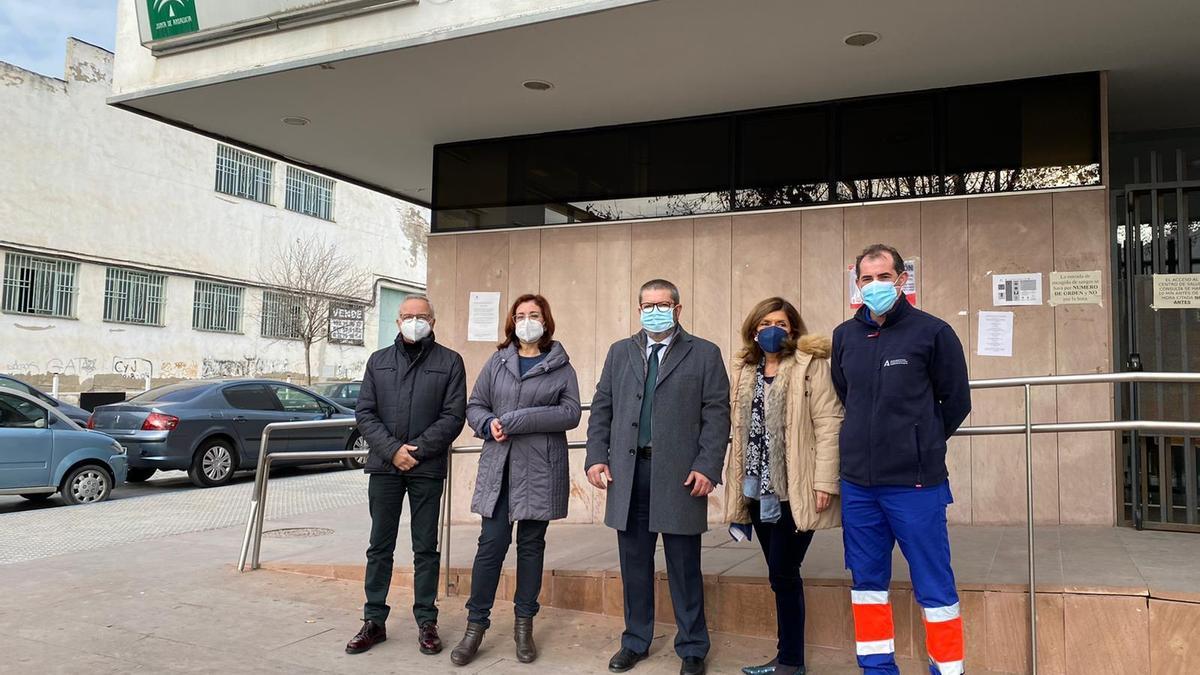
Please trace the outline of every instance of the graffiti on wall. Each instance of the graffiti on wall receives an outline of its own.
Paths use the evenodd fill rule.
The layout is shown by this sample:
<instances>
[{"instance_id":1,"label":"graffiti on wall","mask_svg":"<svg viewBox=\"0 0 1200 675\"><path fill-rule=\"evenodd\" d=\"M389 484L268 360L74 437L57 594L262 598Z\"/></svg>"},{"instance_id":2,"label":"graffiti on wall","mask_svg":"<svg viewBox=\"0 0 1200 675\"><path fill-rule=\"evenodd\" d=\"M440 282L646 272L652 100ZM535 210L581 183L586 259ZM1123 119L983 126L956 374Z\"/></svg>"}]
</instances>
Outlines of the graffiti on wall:
<instances>
[{"instance_id":1,"label":"graffiti on wall","mask_svg":"<svg viewBox=\"0 0 1200 675\"><path fill-rule=\"evenodd\" d=\"M93 375L96 371L96 360L91 358L83 357L73 357L68 359L54 358L49 360L46 365L45 372L52 374L71 376L87 377Z\"/></svg>"},{"instance_id":2,"label":"graffiti on wall","mask_svg":"<svg viewBox=\"0 0 1200 675\"><path fill-rule=\"evenodd\" d=\"M266 359L255 356L244 355L242 359L229 359L206 357L202 360L201 377L206 378L221 378L254 377L269 373L280 373L289 372L289 359Z\"/></svg>"},{"instance_id":3,"label":"graffiti on wall","mask_svg":"<svg viewBox=\"0 0 1200 675\"><path fill-rule=\"evenodd\" d=\"M154 377L154 371L153 362L148 359L140 357L114 357L112 368L114 373L133 379L143 379L147 377Z\"/></svg>"}]
</instances>

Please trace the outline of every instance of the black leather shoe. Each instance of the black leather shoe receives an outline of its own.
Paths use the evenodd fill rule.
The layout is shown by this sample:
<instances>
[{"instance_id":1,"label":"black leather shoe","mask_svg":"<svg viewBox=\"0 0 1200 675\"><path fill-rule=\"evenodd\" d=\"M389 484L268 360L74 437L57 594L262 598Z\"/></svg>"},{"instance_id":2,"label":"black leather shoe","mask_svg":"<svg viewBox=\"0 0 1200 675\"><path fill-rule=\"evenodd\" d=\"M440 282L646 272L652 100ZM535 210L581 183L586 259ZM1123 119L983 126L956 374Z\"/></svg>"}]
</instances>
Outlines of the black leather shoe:
<instances>
[{"instance_id":1,"label":"black leather shoe","mask_svg":"<svg viewBox=\"0 0 1200 675\"><path fill-rule=\"evenodd\" d=\"M623 647L610 659L608 667L611 672L618 673L626 672L632 669L639 662L647 657L649 653L638 653Z\"/></svg>"},{"instance_id":2,"label":"black leather shoe","mask_svg":"<svg viewBox=\"0 0 1200 675\"><path fill-rule=\"evenodd\" d=\"M682 660L680 675L704 675L706 672L705 660L697 657L684 657Z\"/></svg>"},{"instance_id":3,"label":"black leather shoe","mask_svg":"<svg viewBox=\"0 0 1200 675\"><path fill-rule=\"evenodd\" d=\"M418 643L420 653L427 655L435 655L440 653L443 649L443 644L439 636L436 622L428 622L419 626Z\"/></svg>"},{"instance_id":4,"label":"black leather shoe","mask_svg":"<svg viewBox=\"0 0 1200 675\"><path fill-rule=\"evenodd\" d=\"M757 666L748 666L741 669L745 675L774 675L777 663L777 659L773 659L769 663Z\"/></svg>"},{"instance_id":5,"label":"black leather shoe","mask_svg":"<svg viewBox=\"0 0 1200 675\"><path fill-rule=\"evenodd\" d=\"M370 649L377 644L387 640L385 626L370 620L366 620L360 630L347 644L345 649L347 653L352 654L362 653Z\"/></svg>"}]
</instances>

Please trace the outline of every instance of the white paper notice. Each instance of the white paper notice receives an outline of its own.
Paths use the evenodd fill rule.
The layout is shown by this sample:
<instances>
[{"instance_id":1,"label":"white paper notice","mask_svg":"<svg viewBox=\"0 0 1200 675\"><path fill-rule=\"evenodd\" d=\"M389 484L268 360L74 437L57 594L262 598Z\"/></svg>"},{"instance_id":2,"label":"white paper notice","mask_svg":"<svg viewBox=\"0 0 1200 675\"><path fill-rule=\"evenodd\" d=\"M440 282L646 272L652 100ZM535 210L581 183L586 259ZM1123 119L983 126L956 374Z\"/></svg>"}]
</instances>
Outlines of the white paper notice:
<instances>
[{"instance_id":1,"label":"white paper notice","mask_svg":"<svg viewBox=\"0 0 1200 675\"><path fill-rule=\"evenodd\" d=\"M1153 293L1152 308L1157 310L1166 309L1189 309L1200 308L1200 274L1153 274Z\"/></svg>"},{"instance_id":2,"label":"white paper notice","mask_svg":"<svg viewBox=\"0 0 1200 675\"><path fill-rule=\"evenodd\" d=\"M978 338L977 355L984 356L1012 357L1014 313L1009 311L980 311L978 323Z\"/></svg>"},{"instance_id":3,"label":"white paper notice","mask_svg":"<svg viewBox=\"0 0 1200 675\"><path fill-rule=\"evenodd\" d=\"M1064 272L1052 271L1050 275L1050 295L1049 304L1053 306L1073 304L1091 304L1098 305L1102 304L1101 287L1101 271L1068 271Z\"/></svg>"},{"instance_id":4,"label":"white paper notice","mask_svg":"<svg viewBox=\"0 0 1200 675\"><path fill-rule=\"evenodd\" d=\"M499 338L500 301L501 292L470 292L467 341L497 342Z\"/></svg>"},{"instance_id":5,"label":"white paper notice","mask_svg":"<svg viewBox=\"0 0 1200 675\"><path fill-rule=\"evenodd\" d=\"M1021 274L1000 274L992 275L993 302L994 306L1032 305L1042 305L1042 273L1023 273Z\"/></svg>"}]
</instances>

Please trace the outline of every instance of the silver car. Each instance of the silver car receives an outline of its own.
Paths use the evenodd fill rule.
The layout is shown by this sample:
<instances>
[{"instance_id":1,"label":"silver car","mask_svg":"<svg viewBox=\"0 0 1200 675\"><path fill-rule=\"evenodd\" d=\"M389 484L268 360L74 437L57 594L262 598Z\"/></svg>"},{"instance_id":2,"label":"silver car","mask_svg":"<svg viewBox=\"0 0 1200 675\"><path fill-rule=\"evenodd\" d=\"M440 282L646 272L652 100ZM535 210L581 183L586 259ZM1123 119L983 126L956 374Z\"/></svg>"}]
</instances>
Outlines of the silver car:
<instances>
[{"instance_id":1,"label":"silver car","mask_svg":"<svg viewBox=\"0 0 1200 675\"><path fill-rule=\"evenodd\" d=\"M97 406L87 427L107 433L128 449L128 482L147 481L157 470L186 470L192 482L201 488L228 484L236 470L255 469L264 429L269 423L353 417L353 412L316 393L288 383L270 380L207 380L180 383L152 389L122 403ZM366 443L353 427L286 431L271 434L271 450L306 451L366 449ZM343 463L349 468L362 468L362 460L348 459Z\"/></svg>"}]
</instances>

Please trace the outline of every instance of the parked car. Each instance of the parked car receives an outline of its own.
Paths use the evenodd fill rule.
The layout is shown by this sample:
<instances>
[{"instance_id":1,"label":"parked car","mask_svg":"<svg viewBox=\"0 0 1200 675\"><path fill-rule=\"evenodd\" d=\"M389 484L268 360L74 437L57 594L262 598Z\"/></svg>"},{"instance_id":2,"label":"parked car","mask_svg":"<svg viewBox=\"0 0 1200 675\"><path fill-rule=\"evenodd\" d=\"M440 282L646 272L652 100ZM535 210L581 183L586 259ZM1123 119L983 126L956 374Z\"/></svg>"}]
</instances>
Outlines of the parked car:
<instances>
[{"instance_id":1,"label":"parked car","mask_svg":"<svg viewBox=\"0 0 1200 675\"><path fill-rule=\"evenodd\" d=\"M341 405L353 410L357 403L361 386L361 381L353 381L354 382L319 383L312 386L313 390Z\"/></svg>"},{"instance_id":2,"label":"parked car","mask_svg":"<svg viewBox=\"0 0 1200 675\"><path fill-rule=\"evenodd\" d=\"M56 408L73 421L82 426L87 424L90 413L83 409L58 400L42 392L30 385L15 378L5 375L0 375L0 389L8 389L17 391L36 398L47 404Z\"/></svg>"},{"instance_id":3,"label":"parked car","mask_svg":"<svg viewBox=\"0 0 1200 675\"><path fill-rule=\"evenodd\" d=\"M129 482L143 482L160 470L185 470L194 484L204 488L227 484L236 471L256 468L263 431L268 423L353 417L353 411L300 386L272 380L204 380L173 384L145 391L126 402L97 406L87 426L112 436L128 449ZM313 450L366 449L367 445L354 427L294 430L271 434L272 449L295 451ZM362 468L363 460L348 459L343 462L349 468Z\"/></svg>"},{"instance_id":4,"label":"parked car","mask_svg":"<svg viewBox=\"0 0 1200 675\"><path fill-rule=\"evenodd\" d=\"M107 499L114 487L124 482L127 470L125 450L118 442L103 434L83 429L54 406L39 398L9 389L0 389L0 494L17 494L31 501L47 499L58 492L68 504L94 503Z\"/></svg>"}]
</instances>

